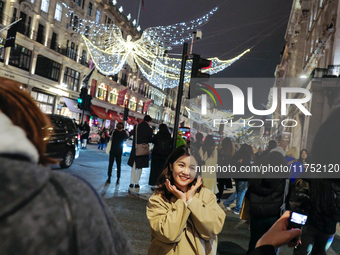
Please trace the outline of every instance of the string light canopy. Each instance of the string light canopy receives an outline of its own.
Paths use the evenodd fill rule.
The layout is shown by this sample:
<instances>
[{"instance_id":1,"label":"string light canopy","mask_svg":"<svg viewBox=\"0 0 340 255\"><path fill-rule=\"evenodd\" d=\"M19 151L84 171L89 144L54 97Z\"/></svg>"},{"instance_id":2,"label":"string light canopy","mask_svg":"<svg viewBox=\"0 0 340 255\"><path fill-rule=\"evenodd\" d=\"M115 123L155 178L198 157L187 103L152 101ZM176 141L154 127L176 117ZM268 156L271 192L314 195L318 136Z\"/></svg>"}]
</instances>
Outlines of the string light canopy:
<instances>
[{"instance_id":1,"label":"string light canopy","mask_svg":"<svg viewBox=\"0 0 340 255\"><path fill-rule=\"evenodd\" d=\"M224 131L224 135L235 139L241 135L239 134L250 136L254 132L249 129L255 124L248 125L248 123L254 116L245 119L241 118L237 120L234 120L234 117L231 111L225 110L221 110L214 108L206 115L201 115L201 109L195 106L195 104L191 103L190 108L185 107L189 114L189 119L190 119L199 124L205 125L214 132L219 132L219 123L223 123L222 119L229 122L229 124L232 119L233 125L225 124ZM219 122L215 121L219 119ZM215 127L214 125L215 122Z\"/></svg>"},{"instance_id":2,"label":"string light canopy","mask_svg":"<svg viewBox=\"0 0 340 255\"><path fill-rule=\"evenodd\" d=\"M120 71L125 63L128 63L134 73L139 69L144 77L153 85L162 89L167 88L172 88L178 86L181 67L181 58L169 58L165 51L171 50L173 46L178 46L191 39L193 31L207 23L212 15L217 11L217 6L202 17L189 21L166 26L151 27L143 31L141 38L133 41L131 34L125 40L119 27L114 24L99 24L91 20L82 19L77 28L77 32L81 34L85 44L97 69L102 73L106 75L115 75ZM229 60L221 60L217 57L208 59L212 61L211 69L204 71L209 74L214 74L223 70L239 59L250 50L248 49L239 55ZM188 60L185 69L185 75L184 82L189 82L191 76L192 60ZM64 4L71 14L72 10L68 6ZM131 24L136 25L135 19ZM119 11L123 12L122 6ZM141 29L139 25L138 31Z\"/></svg>"}]
</instances>

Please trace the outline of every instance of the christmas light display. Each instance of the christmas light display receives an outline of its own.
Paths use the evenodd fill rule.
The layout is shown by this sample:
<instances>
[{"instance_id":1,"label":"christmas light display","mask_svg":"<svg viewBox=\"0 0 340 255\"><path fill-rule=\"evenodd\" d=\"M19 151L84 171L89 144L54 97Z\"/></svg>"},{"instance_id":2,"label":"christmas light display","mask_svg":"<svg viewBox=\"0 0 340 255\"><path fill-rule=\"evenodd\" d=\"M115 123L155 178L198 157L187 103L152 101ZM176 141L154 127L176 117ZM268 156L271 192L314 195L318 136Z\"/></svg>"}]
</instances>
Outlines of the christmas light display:
<instances>
[{"instance_id":1,"label":"christmas light display","mask_svg":"<svg viewBox=\"0 0 340 255\"><path fill-rule=\"evenodd\" d=\"M217 6L207 14L197 19L187 22L178 23L174 25L151 27L143 31L141 38L133 41L131 34L125 40L119 27L114 24L105 25L96 23L91 20L82 19L76 29L77 32L81 34L85 44L89 51L92 60L98 70L105 75L115 75L120 71L125 63L128 63L134 73L139 69L144 77L153 85L162 89L178 86L181 67L181 58L169 58L165 51L171 50L173 46L177 46L182 44L186 41L191 40L193 31L207 23L209 19L217 10ZM214 74L223 70L239 59L250 50L247 50L234 58L229 60L221 60L217 58L211 58L212 64L210 69L203 71L209 74ZM192 60L189 59L186 65L184 82L189 82L191 76ZM68 8L70 13L73 11L64 3L64 7ZM119 11L123 12L123 7L119 7ZM135 19L131 24L136 25ZM132 19L130 14L128 19ZM141 29L139 25L137 31Z\"/></svg>"},{"instance_id":2,"label":"christmas light display","mask_svg":"<svg viewBox=\"0 0 340 255\"><path fill-rule=\"evenodd\" d=\"M189 113L189 118L193 121L199 124L205 125L213 132L219 132L219 127L220 123L224 123L225 127L224 128L224 132L222 136L226 136L231 138L235 140L236 142L241 143L251 143L253 139L251 135L253 131L249 129L255 124L248 124L253 117L253 116L245 119L241 118L235 121L231 111L221 110L214 108L210 110L208 114L204 115L201 114L201 110L193 104L191 104L189 109L187 106L186 109ZM233 124L231 126L231 120Z\"/></svg>"}]
</instances>

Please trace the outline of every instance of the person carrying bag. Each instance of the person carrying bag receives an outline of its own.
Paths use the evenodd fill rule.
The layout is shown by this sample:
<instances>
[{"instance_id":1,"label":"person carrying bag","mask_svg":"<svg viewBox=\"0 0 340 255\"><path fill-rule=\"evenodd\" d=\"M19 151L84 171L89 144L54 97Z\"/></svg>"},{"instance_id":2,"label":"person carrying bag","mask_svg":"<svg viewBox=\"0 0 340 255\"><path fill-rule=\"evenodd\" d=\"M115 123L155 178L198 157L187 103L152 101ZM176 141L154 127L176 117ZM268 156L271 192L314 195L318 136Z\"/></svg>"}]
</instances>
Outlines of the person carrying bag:
<instances>
[{"instance_id":1,"label":"person carrying bag","mask_svg":"<svg viewBox=\"0 0 340 255\"><path fill-rule=\"evenodd\" d=\"M150 154L149 145L152 141L153 131L149 124L152 120L150 116L146 115L144 118L144 121L136 125L135 126L133 132L133 144L132 148L128 162L128 165L132 167L131 171L130 188L139 188L139 182L143 167L149 167L149 156Z\"/></svg>"}]
</instances>

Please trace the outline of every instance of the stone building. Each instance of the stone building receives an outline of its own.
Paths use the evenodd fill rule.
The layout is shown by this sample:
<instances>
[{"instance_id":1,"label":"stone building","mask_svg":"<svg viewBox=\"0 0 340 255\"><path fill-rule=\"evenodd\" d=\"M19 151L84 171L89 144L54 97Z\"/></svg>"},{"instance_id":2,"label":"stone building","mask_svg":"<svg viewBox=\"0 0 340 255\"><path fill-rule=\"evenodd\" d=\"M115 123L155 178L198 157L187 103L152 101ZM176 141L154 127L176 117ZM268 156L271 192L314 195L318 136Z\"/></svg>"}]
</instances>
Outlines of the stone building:
<instances>
[{"instance_id":1,"label":"stone building","mask_svg":"<svg viewBox=\"0 0 340 255\"><path fill-rule=\"evenodd\" d=\"M285 36L286 44L282 54L281 62L277 67L275 74L276 78L275 86L280 92L280 88L289 86L296 87L302 87L308 89L311 94L311 100L303 105L313 116L307 116L294 106L289 107L287 116L281 116L280 113L281 98L279 97L277 110L274 117L276 119L293 119L297 122L297 127L284 127L277 125L271 131L271 137L280 139L284 136L291 146L296 146L299 150L305 148L310 151L314 137L319 127L333 109L340 105L340 82L338 77L340 73L340 28L340 16L338 15L340 8L338 0L331 1L319 0L294 0ZM298 94L290 94L289 98L301 98L305 96L300 93Z\"/></svg>"},{"instance_id":2,"label":"stone building","mask_svg":"<svg viewBox=\"0 0 340 255\"><path fill-rule=\"evenodd\" d=\"M81 120L81 111L77 107L77 103L83 78L90 73L92 66L90 55L77 29L82 19L92 20L97 23L110 24L116 24L121 28L124 38L130 35L135 39L139 38L141 34L130 19L121 13L113 1L105 0L70 0L66 1L50 0L23 0L19 1L3 0L0 4L0 27L2 28L21 18L14 47L5 49L3 46L8 30L1 31L0 37L0 76L20 82L23 89L27 90L36 101L43 112L68 116L77 120ZM125 104L130 109L128 123L132 125L137 123L143 118L145 114L149 114L154 120L151 125L156 127L163 122L173 127L174 122L177 88L171 89L171 93L162 90L152 85L144 78L139 70L134 74L129 66L125 65L119 73L113 76L107 76L95 71L88 82L88 93L93 96L91 112L86 112L84 117L94 125L101 126L113 126L122 119ZM117 105L117 100L119 93L127 89L124 105ZM183 115L181 119L186 125L190 125L188 118ZM147 109L143 106L151 100L153 101Z\"/></svg>"}]
</instances>

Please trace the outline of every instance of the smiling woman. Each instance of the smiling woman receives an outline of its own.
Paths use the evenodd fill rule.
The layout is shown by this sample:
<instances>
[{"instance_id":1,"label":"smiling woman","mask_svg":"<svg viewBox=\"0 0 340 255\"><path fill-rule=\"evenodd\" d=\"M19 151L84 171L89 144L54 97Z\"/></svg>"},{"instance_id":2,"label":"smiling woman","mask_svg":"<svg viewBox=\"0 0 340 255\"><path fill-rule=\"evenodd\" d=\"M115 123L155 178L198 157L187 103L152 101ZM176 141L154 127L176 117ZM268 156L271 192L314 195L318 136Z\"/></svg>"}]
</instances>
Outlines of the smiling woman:
<instances>
[{"instance_id":1,"label":"smiling woman","mask_svg":"<svg viewBox=\"0 0 340 255\"><path fill-rule=\"evenodd\" d=\"M217 236L222 230L225 218L225 214L216 201L216 196L209 190L203 187L201 177L197 175L196 166L201 166L201 160L197 151L187 146L180 146L169 157L165 165L165 169L158 180L159 186L154 195L150 197L147 207L147 216L150 223L152 239L148 254L207 254L212 255L217 253Z\"/></svg>"}]
</instances>

